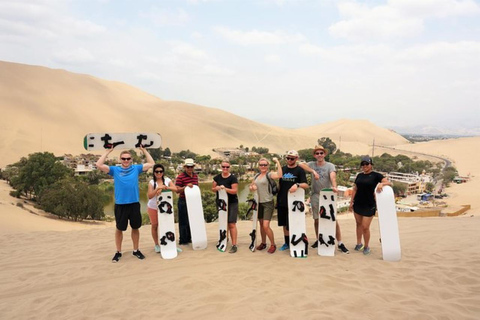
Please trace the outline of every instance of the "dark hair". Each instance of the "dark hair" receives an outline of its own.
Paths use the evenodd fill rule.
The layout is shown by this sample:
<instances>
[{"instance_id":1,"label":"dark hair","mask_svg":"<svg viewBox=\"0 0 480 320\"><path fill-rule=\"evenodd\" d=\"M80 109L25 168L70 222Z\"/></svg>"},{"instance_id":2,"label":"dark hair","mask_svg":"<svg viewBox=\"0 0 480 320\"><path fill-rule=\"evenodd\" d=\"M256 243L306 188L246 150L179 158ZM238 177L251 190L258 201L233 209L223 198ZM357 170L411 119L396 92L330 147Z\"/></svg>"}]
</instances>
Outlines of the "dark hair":
<instances>
[{"instance_id":1,"label":"dark hair","mask_svg":"<svg viewBox=\"0 0 480 320\"><path fill-rule=\"evenodd\" d=\"M153 170L154 173L153 177L154 185L153 183L153 188L156 189L156 180L155 171L157 168L161 168L164 172L164 174L162 176L162 181L165 186L165 169L163 165L158 163L154 165Z\"/></svg>"}]
</instances>

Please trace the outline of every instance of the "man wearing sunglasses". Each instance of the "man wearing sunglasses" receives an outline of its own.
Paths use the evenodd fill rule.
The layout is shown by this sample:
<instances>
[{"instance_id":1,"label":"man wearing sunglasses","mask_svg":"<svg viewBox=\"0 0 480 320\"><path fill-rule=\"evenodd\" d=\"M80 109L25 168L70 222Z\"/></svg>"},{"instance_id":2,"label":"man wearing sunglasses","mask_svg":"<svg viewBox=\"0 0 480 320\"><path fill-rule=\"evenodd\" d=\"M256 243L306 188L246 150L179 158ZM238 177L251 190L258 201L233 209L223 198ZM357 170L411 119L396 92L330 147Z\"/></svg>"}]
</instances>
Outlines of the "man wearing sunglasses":
<instances>
[{"instance_id":1,"label":"man wearing sunglasses","mask_svg":"<svg viewBox=\"0 0 480 320\"><path fill-rule=\"evenodd\" d=\"M313 175L313 179L311 179L311 195L310 202L312 206L312 212L314 221L314 225L317 239L318 236L319 216L319 195L321 190L327 188L331 188L335 193L338 192L336 178L336 168L332 163L325 161L325 158L328 153L326 149L322 146L315 146L313 153L316 160L307 163L303 162L298 165ZM336 219L336 236L338 243L338 249L347 255L349 251L341 241L341 233L338 221ZM318 239L312 246L312 248L318 248Z\"/></svg>"},{"instance_id":2,"label":"man wearing sunglasses","mask_svg":"<svg viewBox=\"0 0 480 320\"><path fill-rule=\"evenodd\" d=\"M288 209L288 192L294 193L299 188L307 189L308 185L305 171L297 165L298 153L294 150L289 150L286 155L287 165L282 168L282 176L279 180L279 186L280 184L279 192L277 196L277 211L278 225L283 227L285 244L278 250L283 251L289 249L289 232Z\"/></svg>"},{"instance_id":3,"label":"man wearing sunglasses","mask_svg":"<svg viewBox=\"0 0 480 320\"><path fill-rule=\"evenodd\" d=\"M114 263L118 262L122 256L121 250L123 238L123 231L126 231L129 222L132 229L131 236L134 250L132 254L142 261L146 257L139 251L139 238L140 236L139 229L142 223L139 198L139 184L138 180L139 174L150 169L154 166L154 160L146 149L140 145L140 149L146 158L145 164L132 164L132 154L128 151L122 151L120 155L121 166L109 166L104 163L109 154L113 151L113 148L107 150L99 159L96 163L96 167L114 178L115 214L116 225L115 238L115 242L117 251L112 259Z\"/></svg>"}]
</instances>

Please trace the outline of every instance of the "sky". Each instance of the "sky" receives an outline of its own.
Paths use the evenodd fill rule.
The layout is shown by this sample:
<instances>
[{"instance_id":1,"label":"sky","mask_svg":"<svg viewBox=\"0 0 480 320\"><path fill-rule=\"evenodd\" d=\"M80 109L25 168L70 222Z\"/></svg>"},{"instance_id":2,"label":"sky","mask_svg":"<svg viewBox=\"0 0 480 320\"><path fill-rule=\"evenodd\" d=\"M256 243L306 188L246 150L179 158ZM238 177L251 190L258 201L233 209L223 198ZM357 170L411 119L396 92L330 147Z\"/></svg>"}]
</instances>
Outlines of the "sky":
<instances>
[{"instance_id":1,"label":"sky","mask_svg":"<svg viewBox=\"0 0 480 320\"><path fill-rule=\"evenodd\" d=\"M182 101L220 109L263 123L288 128L305 127L342 119L366 119L382 127L431 126L463 129L480 128L480 0L391 0L387 1L277 0L0 0L0 60L62 69L126 83L166 100Z\"/></svg>"}]
</instances>

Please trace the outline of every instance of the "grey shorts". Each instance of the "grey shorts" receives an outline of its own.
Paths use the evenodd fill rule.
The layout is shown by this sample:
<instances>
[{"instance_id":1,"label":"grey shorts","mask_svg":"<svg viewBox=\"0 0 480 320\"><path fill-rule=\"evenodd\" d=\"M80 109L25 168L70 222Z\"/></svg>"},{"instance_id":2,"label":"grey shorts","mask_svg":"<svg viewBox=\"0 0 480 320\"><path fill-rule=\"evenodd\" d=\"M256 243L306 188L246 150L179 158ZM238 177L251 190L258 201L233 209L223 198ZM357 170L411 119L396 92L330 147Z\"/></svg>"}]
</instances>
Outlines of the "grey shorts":
<instances>
[{"instance_id":1,"label":"grey shorts","mask_svg":"<svg viewBox=\"0 0 480 320\"><path fill-rule=\"evenodd\" d=\"M268 202L263 203L259 203L258 212L258 219L264 220L268 220L270 221L272 219L274 210L274 202L273 200Z\"/></svg>"},{"instance_id":2,"label":"grey shorts","mask_svg":"<svg viewBox=\"0 0 480 320\"><path fill-rule=\"evenodd\" d=\"M312 209L312 213L313 219L319 219L319 194L312 194L310 198L310 204Z\"/></svg>"}]
</instances>

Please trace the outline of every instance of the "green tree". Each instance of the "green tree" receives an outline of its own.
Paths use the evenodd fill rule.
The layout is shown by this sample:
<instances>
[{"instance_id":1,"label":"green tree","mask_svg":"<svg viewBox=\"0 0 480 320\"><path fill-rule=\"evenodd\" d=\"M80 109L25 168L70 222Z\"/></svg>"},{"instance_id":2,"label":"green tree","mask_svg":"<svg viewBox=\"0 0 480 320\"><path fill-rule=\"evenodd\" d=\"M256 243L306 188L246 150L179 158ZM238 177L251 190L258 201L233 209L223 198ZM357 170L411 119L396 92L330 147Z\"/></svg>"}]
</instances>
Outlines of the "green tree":
<instances>
[{"instance_id":1,"label":"green tree","mask_svg":"<svg viewBox=\"0 0 480 320\"><path fill-rule=\"evenodd\" d=\"M398 196L404 195L407 189L407 187L404 183L400 183L395 181L392 184L392 188L395 195Z\"/></svg>"},{"instance_id":2,"label":"green tree","mask_svg":"<svg viewBox=\"0 0 480 320\"><path fill-rule=\"evenodd\" d=\"M53 154L48 152L36 153L29 155L28 159L21 164L15 184L14 188L24 193L31 198L36 198L41 192L45 188L67 176L73 176L73 171L69 169L59 162L57 160Z\"/></svg>"},{"instance_id":3,"label":"green tree","mask_svg":"<svg viewBox=\"0 0 480 320\"><path fill-rule=\"evenodd\" d=\"M430 193L432 193L433 192L435 188L435 184L431 183L432 182L427 182L425 186L425 190Z\"/></svg>"}]
</instances>

